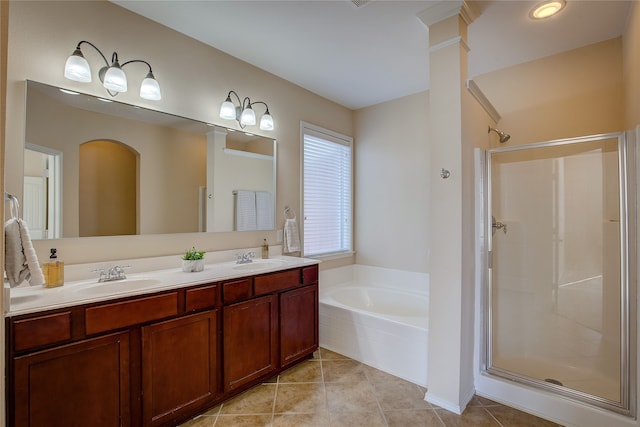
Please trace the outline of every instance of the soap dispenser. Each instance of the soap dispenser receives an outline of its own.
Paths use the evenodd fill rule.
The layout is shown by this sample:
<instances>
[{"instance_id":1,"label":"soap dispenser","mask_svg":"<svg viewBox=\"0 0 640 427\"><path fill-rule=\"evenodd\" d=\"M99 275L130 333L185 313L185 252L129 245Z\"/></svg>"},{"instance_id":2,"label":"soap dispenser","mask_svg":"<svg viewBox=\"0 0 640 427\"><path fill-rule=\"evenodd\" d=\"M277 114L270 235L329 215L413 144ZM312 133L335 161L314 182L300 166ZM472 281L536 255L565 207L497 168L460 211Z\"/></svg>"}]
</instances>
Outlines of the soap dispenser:
<instances>
[{"instance_id":1,"label":"soap dispenser","mask_svg":"<svg viewBox=\"0 0 640 427\"><path fill-rule=\"evenodd\" d=\"M269 257L269 246L266 239L267 238L263 239L262 252L262 259L268 259Z\"/></svg>"},{"instance_id":2,"label":"soap dispenser","mask_svg":"<svg viewBox=\"0 0 640 427\"><path fill-rule=\"evenodd\" d=\"M64 284L64 263L58 260L57 255L57 248L51 248L50 253L51 251L49 262L43 263L43 274L45 279L44 288L51 288L61 286Z\"/></svg>"}]
</instances>

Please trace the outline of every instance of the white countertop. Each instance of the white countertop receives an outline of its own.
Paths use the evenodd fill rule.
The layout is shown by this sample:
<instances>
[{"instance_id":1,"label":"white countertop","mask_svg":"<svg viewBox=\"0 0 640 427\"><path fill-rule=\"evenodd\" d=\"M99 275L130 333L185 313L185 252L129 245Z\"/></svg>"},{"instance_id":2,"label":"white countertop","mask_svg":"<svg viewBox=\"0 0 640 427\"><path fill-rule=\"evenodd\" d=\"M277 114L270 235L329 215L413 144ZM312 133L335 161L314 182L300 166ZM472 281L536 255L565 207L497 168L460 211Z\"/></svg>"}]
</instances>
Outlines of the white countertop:
<instances>
[{"instance_id":1,"label":"white countertop","mask_svg":"<svg viewBox=\"0 0 640 427\"><path fill-rule=\"evenodd\" d=\"M62 287L52 288L22 286L14 288L5 288L6 317L108 300L118 298L215 282L317 264L319 260L284 256L276 256L266 260L258 259L250 264L237 264L233 262L220 262L206 264L203 271L186 273L179 268L154 269L150 271L127 274L128 279L101 283L97 283L97 277L67 282Z\"/></svg>"}]
</instances>

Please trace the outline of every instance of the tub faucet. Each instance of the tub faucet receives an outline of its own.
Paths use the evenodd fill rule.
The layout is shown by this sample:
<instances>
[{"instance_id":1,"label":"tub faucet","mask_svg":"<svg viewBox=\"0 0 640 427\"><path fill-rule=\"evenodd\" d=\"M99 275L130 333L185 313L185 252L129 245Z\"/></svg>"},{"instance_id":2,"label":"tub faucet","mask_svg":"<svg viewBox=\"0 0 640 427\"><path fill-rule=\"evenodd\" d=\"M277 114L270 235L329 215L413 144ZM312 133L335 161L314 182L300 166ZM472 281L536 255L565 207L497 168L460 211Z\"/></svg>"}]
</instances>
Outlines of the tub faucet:
<instances>
[{"instance_id":1,"label":"tub faucet","mask_svg":"<svg viewBox=\"0 0 640 427\"><path fill-rule=\"evenodd\" d=\"M253 262L253 258L255 257L255 253L253 252L245 252L247 253L236 254L236 264L244 264Z\"/></svg>"}]
</instances>

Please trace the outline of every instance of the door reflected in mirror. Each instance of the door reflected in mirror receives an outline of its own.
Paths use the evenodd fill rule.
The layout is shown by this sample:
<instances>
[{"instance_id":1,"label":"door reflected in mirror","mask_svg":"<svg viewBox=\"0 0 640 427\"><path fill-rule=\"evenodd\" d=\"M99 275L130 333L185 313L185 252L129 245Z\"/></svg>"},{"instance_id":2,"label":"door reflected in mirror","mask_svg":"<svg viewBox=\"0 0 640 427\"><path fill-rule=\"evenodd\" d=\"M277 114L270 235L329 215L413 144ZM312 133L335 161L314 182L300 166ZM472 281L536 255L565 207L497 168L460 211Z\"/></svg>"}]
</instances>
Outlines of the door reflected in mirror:
<instances>
[{"instance_id":1,"label":"door reflected in mirror","mask_svg":"<svg viewBox=\"0 0 640 427\"><path fill-rule=\"evenodd\" d=\"M261 224L245 230L274 230L275 196L276 144L275 140L231 130L197 121L116 102L104 102L90 95L64 93L58 88L28 80L24 165L23 216L33 230L33 239L133 234L158 234L209 231L225 232L243 230L238 227L238 218L246 213L237 206L237 191L249 191L263 196ZM113 158L112 152L100 152L82 160L80 147L101 140L134 155L127 160Z\"/></svg>"}]
</instances>

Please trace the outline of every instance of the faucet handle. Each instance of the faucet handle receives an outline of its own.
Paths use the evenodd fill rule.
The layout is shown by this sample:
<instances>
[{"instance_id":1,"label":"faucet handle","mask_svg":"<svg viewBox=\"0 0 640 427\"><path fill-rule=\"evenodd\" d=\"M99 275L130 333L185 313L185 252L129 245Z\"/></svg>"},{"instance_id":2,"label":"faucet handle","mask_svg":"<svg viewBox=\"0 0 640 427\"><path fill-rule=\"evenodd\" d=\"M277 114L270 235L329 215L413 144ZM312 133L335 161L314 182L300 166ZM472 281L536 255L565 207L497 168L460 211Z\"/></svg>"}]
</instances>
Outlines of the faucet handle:
<instances>
[{"instance_id":1,"label":"faucet handle","mask_svg":"<svg viewBox=\"0 0 640 427\"><path fill-rule=\"evenodd\" d=\"M99 273L99 282L102 282L108 279L108 275L105 269L95 269L90 271Z\"/></svg>"},{"instance_id":2,"label":"faucet handle","mask_svg":"<svg viewBox=\"0 0 640 427\"><path fill-rule=\"evenodd\" d=\"M125 268L129 268L131 266L127 265L125 265L119 266L121 265L117 265L114 267L113 268L117 277L115 278L120 279L126 279L126 275L124 271Z\"/></svg>"}]
</instances>

